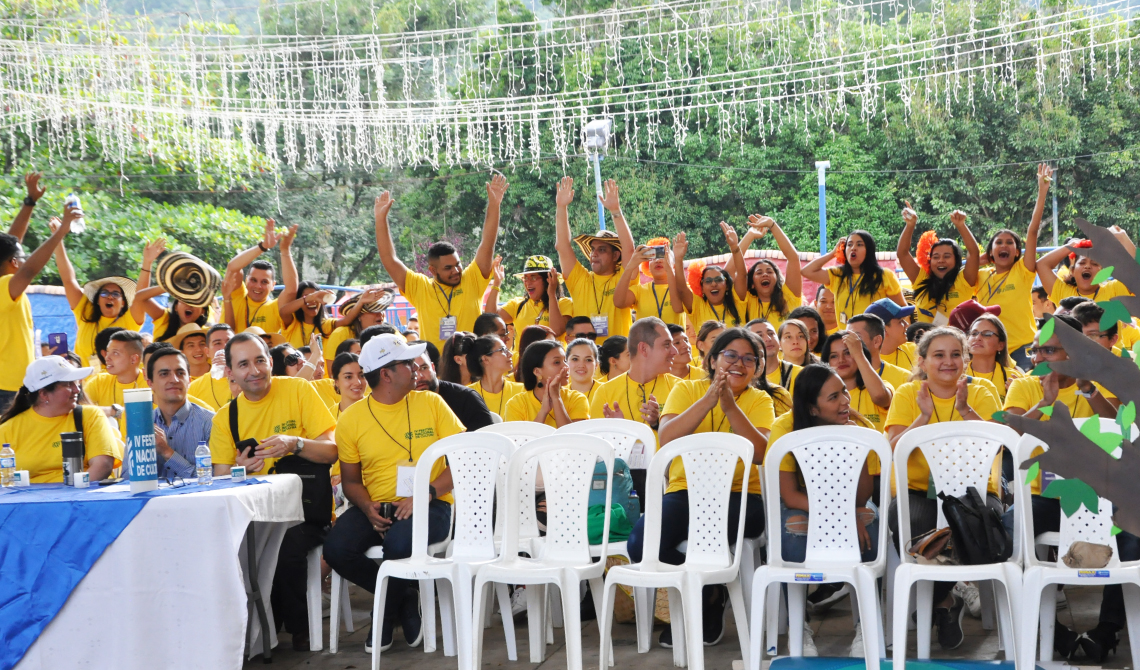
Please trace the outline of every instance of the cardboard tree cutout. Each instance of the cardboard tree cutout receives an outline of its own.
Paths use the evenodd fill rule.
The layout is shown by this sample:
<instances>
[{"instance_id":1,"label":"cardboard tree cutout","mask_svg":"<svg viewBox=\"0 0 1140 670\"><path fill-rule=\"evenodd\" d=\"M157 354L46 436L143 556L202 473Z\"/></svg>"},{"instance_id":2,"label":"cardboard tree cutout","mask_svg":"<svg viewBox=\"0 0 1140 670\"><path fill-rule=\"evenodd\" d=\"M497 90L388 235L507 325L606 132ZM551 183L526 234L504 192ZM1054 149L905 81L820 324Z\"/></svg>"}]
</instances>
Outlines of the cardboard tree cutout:
<instances>
[{"instance_id":1,"label":"cardboard tree cutout","mask_svg":"<svg viewBox=\"0 0 1140 670\"><path fill-rule=\"evenodd\" d=\"M1114 534L1121 529L1140 536L1140 437L1130 442L1137 404L1140 400L1140 369L1137 355L1123 349L1119 357L1079 331L1051 318L1042 328L1040 342L1055 334L1068 354L1070 360L1040 364L1032 373L1039 375L1054 371L1063 375L1098 382L1122 402L1116 420L1122 433L1102 433L1098 420L1089 420L1078 430L1066 405L1060 401L1054 402L1049 421L1039 421L1003 412L1000 419L1020 432L1033 435L1053 448L1019 465L1028 477L1035 477L1042 468L1066 479L1052 482L1042 495L1060 499L1062 511L1069 517L1083 504L1093 512L1097 511L1098 495L1112 501L1116 507ZM1110 232L1077 218L1075 223L1093 243L1093 247L1079 250L1104 268L1097 278L1112 276L1134 293L1140 292L1140 258L1134 258ZM1096 303L1106 311L1099 326L1103 331L1118 321L1129 322L1132 316L1140 316L1140 297L1121 296Z\"/></svg>"}]
</instances>

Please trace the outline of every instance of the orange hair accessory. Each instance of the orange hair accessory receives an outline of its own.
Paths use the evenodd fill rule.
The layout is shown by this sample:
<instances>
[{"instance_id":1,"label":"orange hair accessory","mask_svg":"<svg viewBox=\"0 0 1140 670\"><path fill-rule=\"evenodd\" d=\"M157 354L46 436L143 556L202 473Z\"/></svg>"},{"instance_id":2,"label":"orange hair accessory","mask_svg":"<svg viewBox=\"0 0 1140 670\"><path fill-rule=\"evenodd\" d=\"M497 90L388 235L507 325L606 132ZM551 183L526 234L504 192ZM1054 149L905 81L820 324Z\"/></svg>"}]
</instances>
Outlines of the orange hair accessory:
<instances>
[{"instance_id":1,"label":"orange hair accessory","mask_svg":"<svg viewBox=\"0 0 1140 670\"><path fill-rule=\"evenodd\" d=\"M840 263L844 263L846 259L845 258L845 254L846 238L842 238L838 244L834 254L835 260Z\"/></svg>"},{"instance_id":2,"label":"orange hair accessory","mask_svg":"<svg viewBox=\"0 0 1140 670\"><path fill-rule=\"evenodd\" d=\"M1091 240L1087 239L1082 239L1071 242L1065 245L1072 249L1085 249L1092 248L1093 244ZM1077 257L1076 253L1070 252L1069 257L1070 263L1075 263Z\"/></svg>"},{"instance_id":3,"label":"orange hair accessory","mask_svg":"<svg viewBox=\"0 0 1140 670\"><path fill-rule=\"evenodd\" d=\"M702 260L695 260L689 263L686 273L686 279L691 290L696 297L703 297L702 287L701 283L704 269L706 268L706 262Z\"/></svg>"},{"instance_id":4,"label":"orange hair accessory","mask_svg":"<svg viewBox=\"0 0 1140 670\"><path fill-rule=\"evenodd\" d=\"M923 270L929 272L930 260L930 256L932 249L939 240L938 235L932 230L928 230L921 235L918 242L916 250L916 262Z\"/></svg>"},{"instance_id":5,"label":"orange hair accessory","mask_svg":"<svg viewBox=\"0 0 1140 670\"><path fill-rule=\"evenodd\" d=\"M648 240L645 244L648 246L664 246L668 249L671 243L669 239L664 237L659 237ZM643 261L639 267L642 274L649 276L650 272L648 261Z\"/></svg>"}]
</instances>

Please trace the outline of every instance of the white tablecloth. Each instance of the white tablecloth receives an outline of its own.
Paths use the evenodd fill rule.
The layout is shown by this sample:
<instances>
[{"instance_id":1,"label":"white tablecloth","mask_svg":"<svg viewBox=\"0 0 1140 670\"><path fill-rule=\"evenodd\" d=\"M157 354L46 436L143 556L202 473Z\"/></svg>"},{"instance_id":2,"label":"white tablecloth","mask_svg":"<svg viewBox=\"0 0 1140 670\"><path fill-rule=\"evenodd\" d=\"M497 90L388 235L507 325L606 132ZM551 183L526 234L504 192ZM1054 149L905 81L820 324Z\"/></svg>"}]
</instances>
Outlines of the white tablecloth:
<instances>
[{"instance_id":1,"label":"white tablecloth","mask_svg":"<svg viewBox=\"0 0 1140 670\"><path fill-rule=\"evenodd\" d=\"M252 604L247 598L245 537L248 525L254 521L260 589L268 611L278 549L285 530L303 520L300 479L294 475L258 476L271 483L151 499L111 546L106 550L18 665L16 670L60 670L66 668L90 668L126 670L241 668ZM260 626L252 613L253 639L249 655L261 653ZM277 642L271 626L271 643Z\"/></svg>"}]
</instances>

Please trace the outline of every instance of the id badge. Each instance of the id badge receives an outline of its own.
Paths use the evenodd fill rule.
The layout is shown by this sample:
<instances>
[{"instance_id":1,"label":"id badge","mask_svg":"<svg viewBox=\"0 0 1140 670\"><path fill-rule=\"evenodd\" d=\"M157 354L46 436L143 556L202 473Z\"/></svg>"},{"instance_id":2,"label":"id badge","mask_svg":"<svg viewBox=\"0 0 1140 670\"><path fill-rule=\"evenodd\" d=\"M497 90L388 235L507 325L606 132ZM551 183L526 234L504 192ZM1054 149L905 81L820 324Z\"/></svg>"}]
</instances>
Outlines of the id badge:
<instances>
[{"instance_id":1,"label":"id badge","mask_svg":"<svg viewBox=\"0 0 1140 670\"><path fill-rule=\"evenodd\" d=\"M848 315L844 312L840 312L839 315L839 322L841 325L845 325L848 321Z\"/></svg>"},{"instance_id":2,"label":"id badge","mask_svg":"<svg viewBox=\"0 0 1140 670\"><path fill-rule=\"evenodd\" d=\"M644 469L647 467L646 460L646 446L641 440L637 440L633 445L627 465L631 469Z\"/></svg>"},{"instance_id":3,"label":"id badge","mask_svg":"<svg viewBox=\"0 0 1140 670\"><path fill-rule=\"evenodd\" d=\"M941 311L937 311L935 314L932 322L934 326L939 327L948 325L949 321L948 317L945 313Z\"/></svg>"},{"instance_id":4,"label":"id badge","mask_svg":"<svg viewBox=\"0 0 1140 670\"><path fill-rule=\"evenodd\" d=\"M397 471L396 496L401 498L413 496L414 479L416 467L413 465L408 466L398 466Z\"/></svg>"},{"instance_id":5,"label":"id badge","mask_svg":"<svg viewBox=\"0 0 1140 670\"><path fill-rule=\"evenodd\" d=\"M457 331L457 318L454 316L446 316L440 318L439 325L439 338L444 341L449 339Z\"/></svg>"},{"instance_id":6,"label":"id badge","mask_svg":"<svg viewBox=\"0 0 1140 670\"><path fill-rule=\"evenodd\" d=\"M600 339L608 337L608 315L591 315L590 319L598 339Z\"/></svg>"}]
</instances>

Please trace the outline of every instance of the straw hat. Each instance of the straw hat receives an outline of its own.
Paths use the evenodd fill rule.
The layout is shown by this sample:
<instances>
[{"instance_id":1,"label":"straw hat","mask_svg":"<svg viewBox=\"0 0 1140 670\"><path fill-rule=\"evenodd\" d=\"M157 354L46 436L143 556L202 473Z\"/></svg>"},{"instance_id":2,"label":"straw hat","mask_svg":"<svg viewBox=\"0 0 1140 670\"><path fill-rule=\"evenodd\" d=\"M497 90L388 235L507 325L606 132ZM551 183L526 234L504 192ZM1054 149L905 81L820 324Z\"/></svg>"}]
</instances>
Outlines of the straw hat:
<instances>
[{"instance_id":1,"label":"straw hat","mask_svg":"<svg viewBox=\"0 0 1140 670\"><path fill-rule=\"evenodd\" d=\"M364 304L360 311L370 313L382 313L388 309L394 301L396 296L394 291L385 288L380 298L373 302ZM342 315L355 306L363 293L357 293L346 300L340 306L340 312Z\"/></svg>"},{"instance_id":2,"label":"straw hat","mask_svg":"<svg viewBox=\"0 0 1140 670\"><path fill-rule=\"evenodd\" d=\"M621 247L620 240L616 232L608 230L602 230L595 235L585 234L574 237L574 241L579 247L587 258L591 257L592 250L591 246L594 241L602 241L614 247L620 251Z\"/></svg>"},{"instance_id":3,"label":"straw hat","mask_svg":"<svg viewBox=\"0 0 1140 670\"><path fill-rule=\"evenodd\" d=\"M221 278L217 270L204 261L185 252L174 252L165 255L159 260L156 271L156 282L173 298L191 307L205 307L209 305L220 288Z\"/></svg>"},{"instance_id":4,"label":"straw hat","mask_svg":"<svg viewBox=\"0 0 1140 670\"><path fill-rule=\"evenodd\" d=\"M134 281L124 277L116 276L111 276L104 278L89 282L83 286L83 292L88 301L94 304L98 302L98 292L100 288L107 284L114 284L120 287L123 293L125 300L128 305L133 302L137 288L137 284Z\"/></svg>"},{"instance_id":5,"label":"straw hat","mask_svg":"<svg viewBox=\"0 0 1140 670\"><path fill-rule=\"evenodd\" d=\"M527 258L525 262L523 271L519 273L515 273L514 276L521 279L525 274L547 274L554 269L553 262L549 257L538 255L534 255Z\"/></svg>"},{"instance_id":6,"label":"straw hat","mask_svg":"<svg viewBox=\"0 0 1140 670\"><path fill-rule=\"evenodd\" d=\"M175 335L167 340L170 345L177 349L181 349L181 344L186 337L193 335L201 335L205 337L209 329L209 326L200 326L192 323L181 326Z\"/></svg>"},{"instance_id":7,"label":"straw hat","mask_svg":"<svg viewBox=\"0 0 1140 670\"><path fill-rule=\"evenodd\" d=\"M266 333L266 331L260 327L256 326L251 326L242 332L256 335L262 338L263 340L268 339L268 343L271 348L287 342L288 341L284 336L279 333Z\"/></svg>"}]
</instances>

